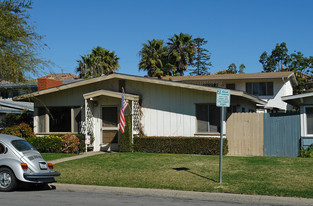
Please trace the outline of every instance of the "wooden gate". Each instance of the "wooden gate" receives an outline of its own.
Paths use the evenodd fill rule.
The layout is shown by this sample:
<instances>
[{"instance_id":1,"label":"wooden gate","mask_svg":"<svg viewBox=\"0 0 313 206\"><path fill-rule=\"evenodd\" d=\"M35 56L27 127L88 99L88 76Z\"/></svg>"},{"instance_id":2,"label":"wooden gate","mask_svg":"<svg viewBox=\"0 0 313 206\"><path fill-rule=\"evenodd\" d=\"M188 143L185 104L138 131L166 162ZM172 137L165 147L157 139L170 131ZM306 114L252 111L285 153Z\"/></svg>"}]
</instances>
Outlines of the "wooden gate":
<instances>
[{"instance_id":1,"label":"wooden gate","mask_svg":"<svg viewBox=\"0 0 313 206\"><path fill-rule=\"evenodd\" d=\"M300 117L299 113L290 113L284 114L280 113L276 113L272 114L268 113L264 115L264 156L276 156L297 157L299 154L300 130Z\"/></svg>"},{"instance_id":2,"label":"wooden gate","mask_svg":"<svg viewBox=\"0 0 313 206\"><path fill-rule=\"evenodd\" d=\"M229 155L243 155L260 156L264 155L263 127L263 113L232 113L227 120L226 129L226 134L228 141Z\"/></svg>"}]
</instances>

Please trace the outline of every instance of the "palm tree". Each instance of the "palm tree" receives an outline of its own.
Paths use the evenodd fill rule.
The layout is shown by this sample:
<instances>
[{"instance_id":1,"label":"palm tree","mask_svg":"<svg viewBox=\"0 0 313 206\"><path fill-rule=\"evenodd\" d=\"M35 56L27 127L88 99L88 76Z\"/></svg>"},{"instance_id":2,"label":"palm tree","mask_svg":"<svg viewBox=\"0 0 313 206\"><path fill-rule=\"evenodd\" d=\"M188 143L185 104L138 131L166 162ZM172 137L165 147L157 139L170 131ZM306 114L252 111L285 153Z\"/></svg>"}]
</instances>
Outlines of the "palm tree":
<instances>
[{"instance_id":1,"label":"palm tree","mask_svg":"<svg viewBox=\"0 0 313 206\"><path fill-rule=\"evenodd\" d=\"M103 75L107 75L113 73L117 70L118 70L119 66L118 62L119 58L115 55L114 51L110 51L101 47L97 46L99 47L94 48L91 53L83 56L81 56L82 60L77 60L77 61L79 65L75 71L79 73L81 78L90 78L97 77Z\"/></svg>"},{"instance_id":2,"label":"palm tree","mask_svg":"<svg viewBox=\"0 0 313 206\"><path fill-rule=\"evenodd\" d=\"M169 50L169 57L171 64L173 64L176 68L176 72L183 76L185 71L188 69L188 65L192 63L196 53L196 46L192 40L192 36L188 34L181 33L178 35L174 34L174 37L170 38L169 39L170 42L168 42Z\"/></svg>"},{"instance_id":3,"label":"palm tree","mask_svg":"<svg viewBox=\"0 0 313 206\"><path fill-rule=\"evenodd\" d=\"M166 59L168 54L167 47L163 47L163 40L155 39L151 40L148 40L148 44L144 43L142 44L143 48L140 50L139 55L141 58L141 60L139 64L139 70L142 70L147 71L149 76L152 77L159 77L166 74L167 72L165 68L166 68Z\"/></svg>"},{"instance_id":4,"label":"palm tree","mask_svg":"<svg viewBox=\"0 0 313 206\"><path fill-rule=\"evenodd\" d=\"M87 73L89 65L90 64L89 61L90 58L88 57L91 55L83 55L85 56L81 56L81 59L83 60L77 60L77 61L79 65L76 69L76 72L79 73L79 77L82 78L84 78Z\"/></svg>"},{"instance_id":5,"label":"palm tree","mask_svg":"<svg viewBox=\"0 0 313 206\"><path fill-rule=\"evenodd\" d=\"M118 70L119 66L118 62L119 58L116 56L114 52L99 47L92 49L92 58L95 74L96 75L100 76L101 74L105 74L105 75L113 73L117 70Z\"/></svg>"}]
</instances>

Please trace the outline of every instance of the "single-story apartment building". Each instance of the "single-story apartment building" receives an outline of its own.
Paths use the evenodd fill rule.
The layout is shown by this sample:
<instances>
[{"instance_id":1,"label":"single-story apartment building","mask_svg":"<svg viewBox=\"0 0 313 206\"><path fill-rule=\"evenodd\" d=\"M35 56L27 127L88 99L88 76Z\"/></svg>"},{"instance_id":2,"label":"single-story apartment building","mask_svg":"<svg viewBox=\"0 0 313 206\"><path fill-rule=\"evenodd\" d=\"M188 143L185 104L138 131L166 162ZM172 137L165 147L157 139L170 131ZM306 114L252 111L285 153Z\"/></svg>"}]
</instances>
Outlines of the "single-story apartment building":
<instances>
[{"instance_id":1,"label":"single-story apartment building","mask_svg":"<svg viewBox=\"0 0 313 206\"><path fill-rule=\"evenodd\" d=\"M133 135L141 133L147 136L182 136L191 137L195 136L212 137L220 136L220 108L216 106L216 94L217 88L199 85L194 85L180 82L115 73L91 79L84 80L50 88L17 97L13 100L22 101L30 101L34 102L34 132L38 135L47 135L65 133L83 133L94 137L93 147L96 152L108 147L118 150L119 118L120 106L123 88L125 92L125 99L129 101L129 106L125 112L132 115L132 131ZM259 98L243 91L231 90L231 108L235 108L238 111L256 111L258 105L264 105L267 103Z\"/></svg>"}]
</instances>

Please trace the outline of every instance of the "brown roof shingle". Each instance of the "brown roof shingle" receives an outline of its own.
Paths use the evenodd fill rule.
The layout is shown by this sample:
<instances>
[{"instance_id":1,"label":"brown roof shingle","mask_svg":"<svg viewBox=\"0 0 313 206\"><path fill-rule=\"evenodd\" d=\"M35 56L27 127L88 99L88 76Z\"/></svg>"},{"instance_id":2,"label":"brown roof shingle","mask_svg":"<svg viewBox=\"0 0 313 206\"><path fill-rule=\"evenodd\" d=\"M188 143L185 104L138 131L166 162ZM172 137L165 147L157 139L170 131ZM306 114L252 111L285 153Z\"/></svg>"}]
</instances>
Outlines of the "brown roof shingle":
<instances>
[{"instance_id":1,"label":"brown roof shingle","mask_svg":"<svg viewBox=\"0 0 313 206\"><path fill-rule=\"evenodd\" d=\"M288 78L295 75L294 74L293 72L265 72L263 73L249 73L229 74L220 74L206 75L186 76L184 76L164 77L163 79L169 80L171 77L172 81L187 81L192 80L190 81L199 80L232 80L251 79L271 79L284 78Z\"/></svg>"}]
</instances>

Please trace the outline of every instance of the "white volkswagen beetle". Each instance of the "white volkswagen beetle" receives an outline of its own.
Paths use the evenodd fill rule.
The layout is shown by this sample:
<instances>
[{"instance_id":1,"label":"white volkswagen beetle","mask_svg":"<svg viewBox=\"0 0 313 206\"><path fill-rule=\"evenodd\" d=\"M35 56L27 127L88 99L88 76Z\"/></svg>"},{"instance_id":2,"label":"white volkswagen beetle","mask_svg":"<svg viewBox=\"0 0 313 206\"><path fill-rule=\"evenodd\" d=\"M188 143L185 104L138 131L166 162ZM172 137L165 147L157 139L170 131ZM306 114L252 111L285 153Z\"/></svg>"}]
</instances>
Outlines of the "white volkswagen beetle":
<instances>
[{"instance_id":1,"label":"white volkswagen beetle","mask_svg":"<svg viewBox=\"0 0 313 206\"><path fill-rule=\"evenodd\" d=\"M55 182L54 177L61 175L59 172L53 172L53 164L46 162L38 151L24 139L14 136L10 135L0 134L0 191L11 191L15 189L19 181L23 182L32 183L42 184Z\"/></svg>"}]
</instances>

